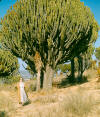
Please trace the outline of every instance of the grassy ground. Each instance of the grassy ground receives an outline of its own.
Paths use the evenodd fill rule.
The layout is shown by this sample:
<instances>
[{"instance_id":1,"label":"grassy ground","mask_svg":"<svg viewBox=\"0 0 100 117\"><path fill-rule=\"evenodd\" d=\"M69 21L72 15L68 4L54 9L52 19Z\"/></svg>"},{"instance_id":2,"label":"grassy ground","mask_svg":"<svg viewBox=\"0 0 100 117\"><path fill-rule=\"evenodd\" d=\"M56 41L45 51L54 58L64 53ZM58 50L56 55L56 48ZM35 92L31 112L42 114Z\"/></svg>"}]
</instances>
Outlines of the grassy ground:
<instances>
[{"instance_id":1,"label":"grassy ground","mask_svg":"<svg viewBox=\"0 0 100 117\"><path fill-rule=\"evenodd\" d=\"M83 84L75 84L75 85L63 88L58 89L60 88L54 87L51 91L47 92L41 91L39 93L35 92L35 87L36 81L28 81L26 84L28 94L29 98L31 101L31 103L25 106L22 106L18 104L18 100L17 93L16 84L9 86L11 85L1 85L0 88L0 117L99 117L100 115L100 82L97 82L97 76L96 71L93 71L89 70L84 74L89 77L88 78L89 82L87 82Z\"/></svg>"}]
</instances>

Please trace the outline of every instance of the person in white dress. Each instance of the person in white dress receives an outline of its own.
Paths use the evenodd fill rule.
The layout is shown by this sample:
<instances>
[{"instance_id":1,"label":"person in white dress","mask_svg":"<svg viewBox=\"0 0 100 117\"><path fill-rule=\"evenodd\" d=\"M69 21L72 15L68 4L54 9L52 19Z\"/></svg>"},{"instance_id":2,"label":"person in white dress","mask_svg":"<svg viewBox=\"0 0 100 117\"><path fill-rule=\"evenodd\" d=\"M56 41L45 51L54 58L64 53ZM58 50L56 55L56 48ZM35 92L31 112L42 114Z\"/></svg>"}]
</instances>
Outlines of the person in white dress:
<instances>
[{"instance_id":1,"label":"person in white dress","mask_svg":"<svg viewBox=\"0 0 100 117\"><path fill-rule=\"evenodd\" d=\"M18 85L18 92L19 100L19 104L23 104L28 101L28 97L25 91L25 88L24 83L22 78L20 78L20 81Z\"/></svg>"}]
</instances>

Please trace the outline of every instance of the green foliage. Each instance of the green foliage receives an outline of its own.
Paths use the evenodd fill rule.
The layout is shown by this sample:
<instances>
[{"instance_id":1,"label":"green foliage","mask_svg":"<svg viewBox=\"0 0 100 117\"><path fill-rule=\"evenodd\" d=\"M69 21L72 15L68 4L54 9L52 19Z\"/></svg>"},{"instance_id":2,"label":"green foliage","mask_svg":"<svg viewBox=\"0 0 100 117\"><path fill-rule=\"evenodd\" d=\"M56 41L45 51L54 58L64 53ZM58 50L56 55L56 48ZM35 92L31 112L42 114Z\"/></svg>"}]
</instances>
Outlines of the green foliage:
<instances>
[{"instance_id":1,"label":"green foliage","mask_svg":"<svg viewBox=\"0 0 100 117\"><path fill-rule=\"evenodd\" d=\"M96 55L97 60L100 60L100 47L96 48L95 53L95 57Z\"/></svg>"},{"instance_id":2,"label":"green foliage","mask_svg":"<svg viewBox=\"0 0 100 117\"><path fill-rule=\"evenodd\" d=\"M31 84L29 88L29 89L31 92L36 91L36 85L32 84Z\"/></svg>"},{"instance_id":3,"label":"green foliage","mask_svg":"<svg viewBox=\"0 0 100 117\"><path fill-rule=\"evenodd\" d=\"M95 48L93 42L89 47L87 51L86 51L84 55L86 59L87 59L91 60L92 58L92 56L94 53ZM97 38L96 37L96 39L97 39Z\"/></svg>"},{"instance_id":4,"label":"green foliage","mask_svg":"<svg viewBox=\"0 0 100 117\"><path fill-rule=\"evenodd\" d=\"M57 66L56 71L60 71L59 70L63 73L65 73L69 71L71 71L71 64L61 64Z\"/></svg>"},{"instance_id":5,"label":"green foliage","mask_svg":"<svg viewBox=\"0 0 100 117\"><path fill-rule=\"evenodd\" d=\"M19 82L20 78L20 76L18 75L16 76L10 76L0 77L1 78L1 82L3 82L5 84L12 84L18 82Z\"/></svg>"},{"instance_id":6,"label":"green foliage","mask_svg":"<svg viewBox=\"0 0 100 117\"><path fill-rule=\"evenodd\" d=\"M84 61L83 64L85 69L93 68L92 67L92 62L93 64L92 56L94 53L95 48L94 45L95 40L92 44L91 42L86 52L82 54L83 60Z\"/></svg>"},{"instance_id":7,"label":"green foliage","mask_svg":"<svg viewBox=\"0 0 100 117\"><path fill-rule=\"evenodd\" d=\"M98 68L97 71L98 76L100 77L100 68Z\"/></svg>"},{"instance_id":8,"label":"green foliage","mask_svg":"<svg viewBox=\"0 0 100 117\"><path fill-rule=\"evenodd\" d=\"M1 49L0 50L0 76L8 76L12 74L19 69L17 68L19 67L17 58L10 53L9 51L5 51Z\"/></svg>"},{"instance_id":9,"label":"green foliage","mask_svg":"<svg viewBox=\"0 0 100 117\"><path fill-rule=\"evenodd\" d=\"M0 111L0 117L8 117L6 112L4 111Z\"/></svg>"},{"instance_id":10,"label":"green foliage","mask_svg":"<svg viewBox=\"0 0 100 117\"><path fill-rule=\"evenodd\" d=\"M34 63L33 56L37 50L40 54L44 67L47 63L54 68L57 64L59 64L63 63L73 57L86 50L88 46L88 44L92 37L92 35L93 31L96 36L98 32L98 28L97 23L94 18L94 17L89 8L85 7L83 3L82 3L78 0L68 0L70 1L64 0L57 0L59 1L53 0L43 0L45 1L37 0L39 1L33 0L28 0L27 2L24 0L20 0L20 1L16 3L13 7L13 9L10 9L5 16L1 21L2 27L2 44L12 52L16 56L21 58L27 62L31 68L32 70L34 67ZM97 37L95 36L93 35L93 37Z\"/></svg>"},{"instance_id":11,"label":"green foliage","mask_svg":"<svg viewBox=\"0 0 100 117\"><path fill-rule=\"evenodd\" d=\"M36 71L33 71L27 64L26 71L27 69L29 73L34 77L36 76Z\"/></svg>"},{"instance_id":12,"label":"green foliage","mask_svg":"<svg viewBox=\"0 0 100 117\"><path fill-rule=\"evenodd\" d=\"M98 62L98 66L97 71L98 76L100 77L100 62Z\"/></svg>"},{"instance_id":13,"label":"green foliage","mask_svg":"<svg viewBox=\"0 0 100 117\"><path fill-rule=\"evenodd\" d=\"M44 75L48 72L47 68L49 67L52 72L59 64L63 64L69 60L71 60L75 57L87 50L90 42L94 42L94 40L96 40L98 32L98 25L94 18L94 17L89 8L84 6L84 4L78 0L26 0L20 0L16 2L16 4L12 7L14 8L9 9L7 13L1 21L1 40L3 47L4 47L16 56L23 59L26 62L33 72L37 70L38 72L36 73L40 73L41 69L43 69ZM47 84L51 86L50 84L52 80L48 80L43 84ZM38 70L36 69L39 68Z\"/></svg>"}]
</instances>

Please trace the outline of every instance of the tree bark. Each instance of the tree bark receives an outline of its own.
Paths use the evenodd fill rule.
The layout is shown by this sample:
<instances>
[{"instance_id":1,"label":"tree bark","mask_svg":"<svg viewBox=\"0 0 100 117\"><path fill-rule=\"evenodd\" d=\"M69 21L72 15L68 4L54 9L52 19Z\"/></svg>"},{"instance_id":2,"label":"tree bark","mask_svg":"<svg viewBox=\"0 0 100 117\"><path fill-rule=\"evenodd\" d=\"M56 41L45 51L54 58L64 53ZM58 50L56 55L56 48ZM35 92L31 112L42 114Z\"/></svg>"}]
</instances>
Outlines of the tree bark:
<instances>
[{"instance_id":1,"label":"tree bark","mask_svg":"<svg viewBox=\"0 0 100 117\"><path fill-rule=\"evenodd\" d=\"M40 80L40 88L43 88L43 86L44 74L43 69L41 69L41 73Z\"/></svg>"},{"instance_id":2,"label":"tree bark","mask_svg":"<svg viewBox=\"0 0 100 117\"><path fill-rule=\"evenodd\" d=\"M79 82L82 81L83 69L83 59L80 55L78 58L79 67L78 68L78 80Z\"/></svg>"},{"instance_id":3,"label":"tree bark","mask_svg":"<svg viewBox=\"0 0 100 117\"><path fill-rule=\"evenodd\" d=\"M74 61L74 57L71 61L71 75L70 82L74 82L75 80L75 70Z\"/></svg>"},{"instance_id":4,"label":"tree bark","mask_svg":"<svg viewBox=\"0 0 100 117\"><path fill-rule=\"evenodd\" d=\"M44 73L43 89L45 90L48 90L52 88L52 83L54 74L54 70L48 65L47 64L46 69Z\"/></svg>"},{"instance_id":5,"label":"tree bark","mask_svg":"<svg viewBox=\"0 0 100 117\"><path fill-rule=\"evenodd\" d=\"M39 91L40 89L40 72L41 74L40 70L38 70L37 77L37 82L36 91Z\"/></svg>"}]
</instances>

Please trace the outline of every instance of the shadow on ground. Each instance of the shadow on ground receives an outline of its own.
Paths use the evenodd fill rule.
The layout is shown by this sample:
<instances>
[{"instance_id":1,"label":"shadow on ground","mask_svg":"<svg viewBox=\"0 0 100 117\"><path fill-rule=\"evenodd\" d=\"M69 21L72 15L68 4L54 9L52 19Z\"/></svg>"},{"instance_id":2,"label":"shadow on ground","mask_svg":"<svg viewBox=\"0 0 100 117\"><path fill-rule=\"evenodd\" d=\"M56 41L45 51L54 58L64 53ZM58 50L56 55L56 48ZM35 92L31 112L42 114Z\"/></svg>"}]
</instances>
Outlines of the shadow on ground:
<instances>
[{"instance_id":1,"label":"shadow on ground","mask_svg":"<svg viewBox=\"0 0 100 117\"><path fill-rule=\"evenodd\" d=\"M61 79L63 80L59 83L55 85L59 88L66 88L72 86L79 85L77 84L82 84L88 82L87 76L83 76L82 78L77 77L73 80L72 76L68 76L67 78Z\"/></svg>"}]
</instances>

